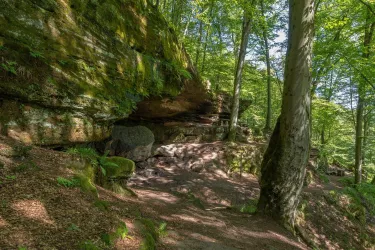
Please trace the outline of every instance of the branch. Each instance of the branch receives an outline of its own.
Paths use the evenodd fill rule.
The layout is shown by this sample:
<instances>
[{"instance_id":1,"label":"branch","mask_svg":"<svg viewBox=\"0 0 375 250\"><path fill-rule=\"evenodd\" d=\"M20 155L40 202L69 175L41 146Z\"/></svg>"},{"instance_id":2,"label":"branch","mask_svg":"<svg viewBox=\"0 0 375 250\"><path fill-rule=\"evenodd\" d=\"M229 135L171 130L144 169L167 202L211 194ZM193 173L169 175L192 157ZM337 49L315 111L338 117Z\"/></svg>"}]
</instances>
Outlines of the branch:
<instances>
[{"instance_id":1,"label":"branch","mask_svg":"<svg viewBox=\"0 0 375 250\"><path fill-rule=\"evenodd\" d=\"M373 15L375 15L375 12L371 5L371 4L368 3L363 0L359 0L360 2L366 6Z\"/></svg>"},{"instance_id":2,"label":"branch","mask_svg":"<svg viewBox=\"0 0 375 250\"><path fill-rule=\"evenodd\" d=\"M352 68L360 74L367 84L369 84L375 91L375 86L363 73L363 72L358 69L352 64L351 63L349 59L343 54L342 55L346 60L351 68Z\"/></svg>"}]
</instances>

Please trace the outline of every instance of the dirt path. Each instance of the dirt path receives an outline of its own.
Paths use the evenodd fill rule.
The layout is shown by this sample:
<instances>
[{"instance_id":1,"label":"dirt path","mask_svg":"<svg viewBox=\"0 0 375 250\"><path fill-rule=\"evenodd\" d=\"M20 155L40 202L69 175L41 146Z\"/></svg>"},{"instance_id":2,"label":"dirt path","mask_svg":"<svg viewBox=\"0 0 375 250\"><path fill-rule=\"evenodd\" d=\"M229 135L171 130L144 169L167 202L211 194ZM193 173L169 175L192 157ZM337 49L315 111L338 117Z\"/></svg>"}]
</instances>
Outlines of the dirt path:
<instances>
[{"instance_id":1,"label":"dirt path","mask_svg":"<svg viewBox=\"0 0 375 250\"><path fill-rule=\"evenodd\" d=\"M163 239L158 249L229 249L306 249L305 245L298 242L296 238L270 219L243 213L233 209L225 209L227 207L244 205L249 199L256 199L259 194L259 186L256 178L251 175L246 175L241 178L228 178L221 169L205 169L195 172L182 167L183 163L173 158L161 157L155 160L154 166L145 170L130 180L129 185L139 194L139 199L144 205L142 211L149 217L157 218L168 223L169 232L168 237Z\"/></svg>"},{"instance_id":2,"label":"dirt path","mask_svg":"<svg viewBox=\"0 0 375 250\"><path fill-rule=\"evenodd\" d=\"M161 156L153 162L150 167L143 170L128 182L139 197L124 197L98 187L100 200L107 203L108 208L104 209L97 206L97 199L88 195L77 188L64 188L55 181L60 176L68 178L74 174L66 167L72 157L64 153L35 147L25 159L15 158L8 154L15 143L0 137L0 207L0 250L12 250L24 247L28 250L51 249L78 249L83 242L90 242L102 249L138 249L142 243L143 237L136 225L138 218L149 218L157 222L166 221L168 234L157 243L157 249L179 249L183 250L206 249L210 250L259 249L308 249L292 235L270 219L247 214L226 207L244 204L250 199L256 199L260 193L256 178L250 175L240 178L228 178L220 168L211 167L193 171L184 167L187 158L179 160ZM104 234L115 231L119 222L125 222L129 229L131 238L117 240L113 246L105 246L101 239ZM26 163L30 166L20 171L20 166ZM214 150L219 149L208 144L206 146ZM203 155L197 155L193 149L192 153L199 158Z\"/></svg>"}]
</instances>

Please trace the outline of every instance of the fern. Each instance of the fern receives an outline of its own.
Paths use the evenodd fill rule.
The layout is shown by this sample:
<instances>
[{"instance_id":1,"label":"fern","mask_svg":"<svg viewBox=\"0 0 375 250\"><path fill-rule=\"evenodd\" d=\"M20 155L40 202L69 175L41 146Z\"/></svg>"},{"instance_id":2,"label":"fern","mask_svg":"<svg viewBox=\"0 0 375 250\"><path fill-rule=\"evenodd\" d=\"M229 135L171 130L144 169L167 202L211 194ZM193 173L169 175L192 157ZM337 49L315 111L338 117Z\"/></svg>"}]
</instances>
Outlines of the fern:
<instances>
[{"instance_id":1,"label":"fern","mask_svg":"<svg viewBox=\"0 0 375 250\"><path fill-rule=\"evenodd\" d=\"M64 177L59 177L58 176L57 181L60 186L63 186L67 188L70 188L79 186L79 181L75 178L71 179L71 180L63 178Z\"/></svg>"}]
</instances>

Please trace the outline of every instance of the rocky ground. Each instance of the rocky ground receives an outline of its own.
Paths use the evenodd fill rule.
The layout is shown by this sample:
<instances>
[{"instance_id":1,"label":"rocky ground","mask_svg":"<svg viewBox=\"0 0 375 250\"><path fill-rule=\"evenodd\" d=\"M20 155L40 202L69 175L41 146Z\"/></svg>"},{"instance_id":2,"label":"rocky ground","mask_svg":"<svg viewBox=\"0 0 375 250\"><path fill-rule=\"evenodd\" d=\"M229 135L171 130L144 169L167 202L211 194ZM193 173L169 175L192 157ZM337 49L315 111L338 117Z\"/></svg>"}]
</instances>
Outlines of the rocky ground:
<instances>
[{"instance_id":1,"label":"rocky ground","mask_svg":"<svg viewBox=\"0 0 375 250\"><path fill-rule=\"evenodd\" d=\"M223 143L195 144L181 145L184 154L180 155L175 146L166 151L161 152L139 167L137 174L130 179L128 184L137 196L122 196L98 187L99 199L84 193L78 187L67 188L58 184L57 177L70 178L73 172L66 167L72 160L72 156L65 153L34 147L26 157L19 157L11 154L16 142L0 137L0 160L3 164L0 170L0 249L81 249L138 249L146 242L147 236L144 229L150 227L144 225L166 225L166 230L162 232L156 244L158 249L309 249L299 239L271 220L251 213L259 193L257 178L249 174L233 174L229 177L218 156L224 147ZM341 188L333 177L330 185L317 183L304 190L304 201L310 204L305 214L304 229L322 249L365 249L356 238L358 234L358 224L349 221L339 210L326 201L325 194L328 190ZM114 240L113 245L106 245L102 237L117 230L121 222L125 222L129 231L127 237ZM98 248L87 248L91 244Z\"/></svg>"}]
</instances>

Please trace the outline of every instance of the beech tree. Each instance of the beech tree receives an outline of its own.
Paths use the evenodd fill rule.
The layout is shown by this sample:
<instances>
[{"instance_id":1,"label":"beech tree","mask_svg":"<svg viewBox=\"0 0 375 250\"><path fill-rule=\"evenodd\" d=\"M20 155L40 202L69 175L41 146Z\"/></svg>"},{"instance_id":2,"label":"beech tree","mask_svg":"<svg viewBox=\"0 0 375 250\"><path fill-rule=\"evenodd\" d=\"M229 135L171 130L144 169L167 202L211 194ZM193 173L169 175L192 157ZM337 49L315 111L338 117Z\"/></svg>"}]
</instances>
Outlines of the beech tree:
<instances>
[{"instance_id":1,"label":"beech tree","mask_svg":"<svg viewBox=\"0 0 375 250\"><path fill-rule=\"evenodd\" d=\"M310 74L313 36L314 8L314 0L289 0L289 22L288 45L285 69L283 96L281 114L272 135L262 163L260 186L261 186L261 192L258 207L259 212L271 216L283 224L284 226L293 230L299 198L303 185L304 176L309 154L310 126L310 94L311 72Z\"/></svg>"},{"instance_id":2,"label":"beech tree","mask_svg":"<svg viewBox=\"0 0 375 250\"><path fill-rule=\"evenodd\" d=\"M235 141L237 128L239 108L239 104L241 91L241 86L243 70L245 61L246 51L249 39L249 35L251 30L252 20L251 8L253 7L255 0L252 0L250 6L245 6L243 21L242 29L241 42L235 73L234 83L233 98L231 110L230 124L228 137L229 141Z\"/></svg>"}]
</instances>

